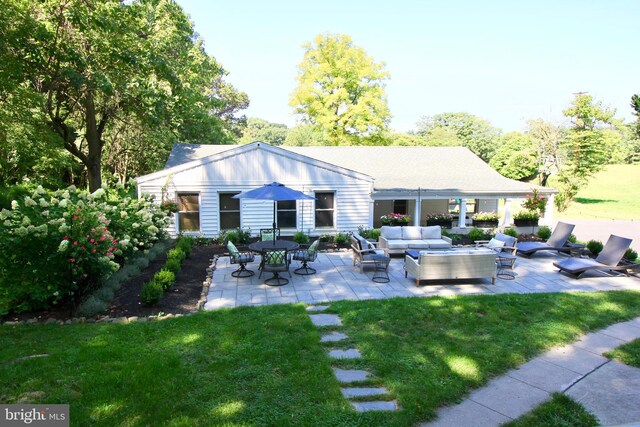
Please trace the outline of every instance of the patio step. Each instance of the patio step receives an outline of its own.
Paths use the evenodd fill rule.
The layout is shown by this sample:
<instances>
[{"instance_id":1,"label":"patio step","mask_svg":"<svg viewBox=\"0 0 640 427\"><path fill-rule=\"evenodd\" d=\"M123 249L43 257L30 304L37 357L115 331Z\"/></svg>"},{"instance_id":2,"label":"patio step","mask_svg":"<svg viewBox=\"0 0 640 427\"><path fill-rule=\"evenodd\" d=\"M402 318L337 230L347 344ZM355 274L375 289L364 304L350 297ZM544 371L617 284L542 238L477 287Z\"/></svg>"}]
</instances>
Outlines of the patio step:
<instances>
[{"instance_id":1,"label":"patio step","mask_svg":"<svg viewBox=\"0 0 640 427\"><path fill-rule=\"evenodd\" d=\"M327 334L321 336L320 342L334 342L341 341L349 337L345 334L337 332L334 331L333 333Z\"/></svg>"},{"instance_id":2,"label":"patio step","mask_svg":"<svg viewBox=\"0 0 640 427\"><path fill-rule=\"evenodd\" d=\"M345 370L337 368L333 368L334 373L339 382L344 383L350 383L355 382L364 381L369 378L370 374L369 372L362 370Z\"/></svg>"},{"instance_id":3,"label":"patio step","mask_svg":"<svg viewBox=\"0 0 640 427\"><path fill-rule=\"evenodd\" d=\"M376 396L388 394L388 389L381 387L349 387L347 388L341 388L341 392L345 398L349 399L355 397L372 396Z\"/></svg>"},{"instance_id":4,"label":"patio step","mask_svg":"<svg viewBox=\"0 0 640 427\"><path fill-rule=\"evenodd\" d=\"M396 401L373 401L369 402L351 402L351 404L357 412L382 411L394 411L399 409Z\"/></svg>"},{"instance_id":5,"label":"patio step","mask_svg":"<svg viewBox=\"0 0 640 427\"><path fill-rule=\"evenodd\" d=\"M314 326L320 327L327 326L341 326L342 324L340 319L338 315L330 314L314 314L309 316Z\"/></svg>"},{"instance_id":6,"label":"patio step","mask_svg":"<svg viewBox=\"0 0 640 427\"><path fill-rule=\"evenodd\" d=\"M323 311L329 308L331 306L325 305L313 305L315 306L310 306L306 307L306 311L309 312L316 312Z\"/></svg>"},{"instance_id":7,"label":"patio step","mask_svg":"<svg viewBox=\"0 0 640 427\"><path fill-rule=\"evenodd\" d=\"M335 359L358 359L362 357L361 353L356 349L349 349L347 350L332 350L329 352L329 356Z\"/></svg>"}]
</instances>

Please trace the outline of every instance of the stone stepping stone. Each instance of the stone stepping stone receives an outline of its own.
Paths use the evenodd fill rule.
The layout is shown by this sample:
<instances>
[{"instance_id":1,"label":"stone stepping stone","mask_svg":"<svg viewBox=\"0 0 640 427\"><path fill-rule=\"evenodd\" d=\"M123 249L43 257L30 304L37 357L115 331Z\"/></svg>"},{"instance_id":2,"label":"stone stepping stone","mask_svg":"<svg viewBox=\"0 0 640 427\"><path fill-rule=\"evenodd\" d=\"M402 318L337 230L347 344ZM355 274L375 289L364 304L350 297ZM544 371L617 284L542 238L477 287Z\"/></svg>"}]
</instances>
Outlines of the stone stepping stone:
<instances>
[{"instance_id":1,"label":"stone stepping stone","mask_svg":"<svg viewBox=\"0 0 640 427\"><path fill-rule=\"evenodd\" d=\"M323 311L329 308L329 306L327 305L317 305L313 306L310 306L306 307L306 311L310 312L314 312Z\"/></svg>"},{"instance_id":2,"label":"stone stepping stone","mask_svg":"<svg viewBox=\"0 0 640 427\"><path fill-rule=\"evenodd\" d=\"M342 324L340 319L338 315L330 314L317 314L313 315L309 315L314 326L320 327L325 326L341 326Z\"/></svg>"},{"instance_id":3,"label":"stone stepping stone","mask_svg":"<svg viewBox=\"0 0 640 427\"><path fill-rule=\"evenodd\" d=\"M335 375L339 382L344 383L348 383L361 381L365 381L370 375L367 371L361 370L345 370L337 368L333 368Z\"/></svg>"},{"instance_id":4,"label":"stone stepping stone","mask_svg":"<svg viewBox=\"0 0 640 427\"><path fill-rule=\"evenodd\" d=\"M380 411L394 411L398 409L397 403L394 401L372 401L370 402L351 402L351 404L357 412Z\"/></svg>"},{"instance_id":5,"label":"stone stepping stone","mask_svg":"<svg viewBox=\"0 0 640 427\"><path fill-rule=\"evenodd\" d=\"M348 398L366 396L374 396L388 394L388 390L386 388L380 387L375 388L371 387L352 387L348 388L340 388L344 398Z\"/></svg>"},{"instance_id":6,"label":"stone stepping stone","mask_svg":"<svg viewBox=\"0 0 640 427\"><path fill-rule=\"evenodd\" d=\"M349 337L345 334L337 332L332 332L332 333L321 336L320 342L335 342L344 340L345 339Z\"/></svg>"},{"instance_id":7,"label":"stone stepping stone","mask_svg":"<svg viewBox=\"0 0 640 427\"><path fill-rule=\"evenodd\" d=\"M347 350L333 350L329 352L329 356L335 359L358 359L362 357L361 353L356 349L349 349Z\"/></svg>"}]
</instances>

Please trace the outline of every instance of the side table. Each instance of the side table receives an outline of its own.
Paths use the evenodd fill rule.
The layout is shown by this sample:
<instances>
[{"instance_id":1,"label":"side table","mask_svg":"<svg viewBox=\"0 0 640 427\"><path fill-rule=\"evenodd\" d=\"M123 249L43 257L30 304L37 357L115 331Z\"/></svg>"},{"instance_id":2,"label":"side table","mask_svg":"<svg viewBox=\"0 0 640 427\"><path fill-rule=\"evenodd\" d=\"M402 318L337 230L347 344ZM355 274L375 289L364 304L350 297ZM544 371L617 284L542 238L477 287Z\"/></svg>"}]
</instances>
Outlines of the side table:
<instances>
[{"instance_id":1,"label":"side table","mask_svg":"<svg viewBox=\"0 0 640 427\"><path fill-rule=\"evenodd\" d=\"M498 253L496 261L498 269L497 276L498 278L506 280L512 280L516 277L513 269L517 256L507 253Z\"/></svg>"},{"instance_id":2,"label":"side table","mask_svg":"<svg viewBox=\"0 0 640 427\"><path fill-rule=\"evenodd\" d=\"M376 255L372 257L375 266L372 281L378 283L388 283L390 280L388 274L388 268L390 261L390 257L382 255Z\"/></svg>"}]
</instances>

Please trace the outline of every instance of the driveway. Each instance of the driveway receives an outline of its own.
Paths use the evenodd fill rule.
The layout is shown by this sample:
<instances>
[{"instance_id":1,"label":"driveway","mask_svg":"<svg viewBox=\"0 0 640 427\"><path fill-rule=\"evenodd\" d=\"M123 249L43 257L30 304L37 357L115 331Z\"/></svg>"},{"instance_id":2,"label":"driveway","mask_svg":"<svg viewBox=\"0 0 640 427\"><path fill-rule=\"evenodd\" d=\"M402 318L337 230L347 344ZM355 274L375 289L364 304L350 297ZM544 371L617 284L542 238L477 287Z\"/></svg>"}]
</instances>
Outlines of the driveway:
<instances>
[{"instance_id":1,"label":"driveway","mask_svg":"<svg viewBox=\"0 0 640 427\"><path fill-rule=\"evenodd\" d=\"M614 234L633 239L631 246L634 250L640 252L640 217L638 221L628 220L603 220L581 219L562 219L558 220L576 225L573 234L576 234L577 239L585 242L593 239L598 240L605 244L610 234Z\"/></svg>"}]
</instances>

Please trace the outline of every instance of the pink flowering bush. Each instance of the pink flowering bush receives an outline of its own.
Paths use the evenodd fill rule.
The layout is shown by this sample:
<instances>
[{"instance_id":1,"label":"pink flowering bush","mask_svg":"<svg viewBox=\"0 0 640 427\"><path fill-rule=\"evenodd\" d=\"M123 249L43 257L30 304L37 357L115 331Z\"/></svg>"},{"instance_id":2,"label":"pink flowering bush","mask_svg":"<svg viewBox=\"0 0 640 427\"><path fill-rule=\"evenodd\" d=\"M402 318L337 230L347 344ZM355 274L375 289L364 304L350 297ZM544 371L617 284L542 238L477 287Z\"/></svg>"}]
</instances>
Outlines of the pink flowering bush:
<instances>
[{"instance_id":1,"label":"pink flowering bush","mask_svg":"<svg viewBox=\"0 0 640 427\"><path fill-rule=\"evenodd\" d=\"M0 210L0 314L38 309L65 302L77 302L102 280L117 270L124 261L135 252L152 246L154 242L163 237L168 215L149 199L138 200L126 197L124 191L100 189L92 194L72 187L51 193L39 187L30 195L12 202L12 210Z\"/></svg>"},{"instance_id":2,"label":"pink flowering bush","mask_svg":"<svg viewBox=\"0 0 640 427\"><path fill-rule=\"evenodd\" d=\"M408 224L410 219L409 215L394 213L390 213L379 217L383 225L404 225Z\"/></svg>"},{"instance_id":3,"label":"pink flowering bush","mask_svg":"<svg viewBox=\"0 0 640 427\"><path fill-rule=\"evenodd\" d=\"M528 211L533 213L537 213L542 216L545 212L546 206L546 199L540 196L537 189L533 189L532 195L527 197L522 204L522 207Z\"/></svg>"}]
</instances>

